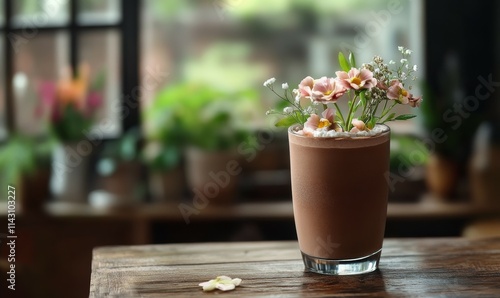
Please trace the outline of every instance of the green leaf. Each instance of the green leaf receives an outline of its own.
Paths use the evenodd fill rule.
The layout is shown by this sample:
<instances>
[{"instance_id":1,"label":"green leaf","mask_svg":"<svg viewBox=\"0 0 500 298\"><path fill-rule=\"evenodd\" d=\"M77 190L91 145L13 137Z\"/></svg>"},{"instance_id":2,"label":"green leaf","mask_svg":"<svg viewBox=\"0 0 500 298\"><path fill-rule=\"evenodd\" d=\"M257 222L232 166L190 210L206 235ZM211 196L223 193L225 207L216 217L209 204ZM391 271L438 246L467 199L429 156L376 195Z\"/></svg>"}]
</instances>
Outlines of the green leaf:
<instances>
[{"instance_id":1,"label":"green leaf","mask_svg":"<svg viewBox=\"0 0 500 298\"><path fill-rule=\"evenodd\" d=\"M391 113L386 119L384 122L393 120L396 114L395 113Z\"/></svg>"},{"instance_id":2,"label":"green leaf","mask_svg":"<svg viewBox=\"0 0 500 298\"><path fill-rule=\"evenodd\" d=\"M346 59L342 52L339 52L338 58L339 62L339 63L341 67L344 71L348 72L350 69L351 68L349 63Z\"/></svg>"},{"instance_id":3,"label":"green leaf","mask_svg":"<svg viewBox=\"0 0 500 298\"><path fill-rule=\"evenodd\" d=\"M359 97L361 102L361 104L363 107L366 106L367 101L365 93L365 91L359 93Z\"/></svg>"},{"instance_id":4,"label":"green leaf","mask_svg":"<svg viewBox=\"0 0 500 298\"><path fill-rule=\"evenodd\" d=\"M298 123L296 118L292 116L288 116L286 117L281 119L277 122L275 124L276 127L288 127L294 124Z\"/></svg>"},{"instance_id":5,"label":"green leaf","mask_svg":"<svg viewBox=\"0 0 500 298\"><path fill-rule=\"evenodd\" d=\"M375 126L377 119L376 121L376 117L372 117L366 124L369 129L373 129L374 125Z\"/></svg>"},{"instance_id":6,"label":"green leaf","mask_svg":"<svg viewBox=\"0 0 500 298\"><path fill-rule=\"evenodd\" d=\"M396 120L406 120L411 119L417 116L413 114L403 114L398 116L397 117L393 119Z\"/></svg>"},{"instance_id":7,"label":"green leaf","mask_svg":"<svg viewBox=\"0 0 500 298\"><path fill-rule=\"evenodd\" d=\"M349 54L349 60L351 67L356 67L355 57L353 53L351 51Z\"/></svg>"}]
</instances>

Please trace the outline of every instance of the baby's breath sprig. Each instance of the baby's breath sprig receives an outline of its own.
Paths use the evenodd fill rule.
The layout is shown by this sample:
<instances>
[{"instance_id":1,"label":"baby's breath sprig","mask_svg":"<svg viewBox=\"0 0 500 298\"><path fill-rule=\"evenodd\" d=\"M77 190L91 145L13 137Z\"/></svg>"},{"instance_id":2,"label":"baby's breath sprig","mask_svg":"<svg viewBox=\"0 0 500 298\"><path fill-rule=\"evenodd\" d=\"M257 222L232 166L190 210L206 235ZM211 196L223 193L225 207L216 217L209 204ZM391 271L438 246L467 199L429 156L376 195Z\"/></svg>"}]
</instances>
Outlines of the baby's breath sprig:
<instances>
[{"instance_id":1,"label":"baby's breath sprig","mask_svg":"<svg viewBox=\"0 0 500 298\"><path fill-rule=\"evenodd\" d=\"M279 94L274 88L274 84L277 80L273 77L265 81L263 85L268 88L276 95L282 100L291 106L284 107L282 111L270 110L265 113L268 115L276 114L286 116L280 120L276 124L276 126L288 126L297 123L304 123L307 119L309 117L310 111L303 109L300 104L300 99L291 101L290 97L293 95L294 89L291 93L289 89L288 83L282 83L283 95Z\"/></svg>"}]
</instances>

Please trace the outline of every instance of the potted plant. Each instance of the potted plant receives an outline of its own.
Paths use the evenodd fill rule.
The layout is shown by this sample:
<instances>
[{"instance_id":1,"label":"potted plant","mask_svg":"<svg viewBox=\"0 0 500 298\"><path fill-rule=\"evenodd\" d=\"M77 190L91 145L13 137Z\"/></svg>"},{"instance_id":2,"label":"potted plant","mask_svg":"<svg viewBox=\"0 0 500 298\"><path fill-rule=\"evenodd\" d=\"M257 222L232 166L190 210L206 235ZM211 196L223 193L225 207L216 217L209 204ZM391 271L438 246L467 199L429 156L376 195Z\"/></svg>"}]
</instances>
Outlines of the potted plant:
<instances>
[{"instance_id":1,"label":"potted plant","mask_svg":"<svg viewBox=\"0 0 500 298\"><path fill-rule=\"evenodd\" d=\"M178 100L183 98L188 90L187 85L182 84L178 84L169 87L159 93L149 107L144 112L143 116L145 120L146 132L145 139L146 143L141 154L143 160L149 168L149 182L151 195L154 201L174 201L179 200L183 197L186 186L183 168L183 150L185 146L186 140L182 119L183 107L182 109L183 100Z\"/></svg>"},{"instance_id":2,"label":"potted plant","mask_svg":"<svg viewBox=\"0 0 500 298\"><path fill-rule=\"evenodd\" d=\"M237 187L237 175L226 174L227 166L235 163L239 166L239 157L236 149L251 133L249 119L242 110L246 103L251 102L256 103L257 94L253 91L226 92L208 84L196 83L185 83L169 87L161 93L147 114L148 120L157 128L156 139L162 140L163 147L169 146L171 151L180 148L185 150L185 165L188 188L195 193L203 193L214 203L227 203L234 198ZM160 105L164 109L159 109Z\"/></svg>"},{"instance_id":3,"label":"potted plant","mask_svg":"<svg viewBox=\"0 0 500 298\"><path fill-rule=\"evenodd\" d=\"M358 66L352 53L347 58L340 52L339 59L342 70L335 72L336 77L323 77L316 79L309 76L303 79L296 89L290 92L287 82L282 84L283 96L274 89L275 78L270 79L263 84L289 105L282 111L269 111L282 117L275 125L288 127L293 207L297 234L306 270L319 273L339 275L367 273L377 269L383 241L387 208L387 200L390 183L389 166L390 128L383 123L395 120L405 120L415 117L410 114L396 115L391 109L400 103L418 107L422 100L411 93L411 85L417 67L409 64L410 50L399 47L402 57L400 61L385 63L381 57L375 56L371 62ZM343 100L348 101L348 111L341 111L336 103Z\"/></svg>"},{"instance_id":4,"label":"potted plant","mask_svg":"<svg viewBox=\"0 0 500 298\"><path fill-rule=\"evenodd\" d=\"M241 159L236 147L249 138L252 132L250 128L251 124L250 119L246 118L241 108L248 101L255 103L256 93L249 91L243 91L231 93L222 92L207 85L195 86L193 96L187 100L187 104L182 107L186 108L183 119L183 126L186 133L186 167L188 183L191 190L196 193L201 193L213 203L218 204L226 204L232 202L235 198L238 186L239 174L241 167Z\"/></svg>"},{"instance_id":5,"label":"potted plant","mask_svg":"<svg viewBox=\"0 0 500 298\"><path fill-rule=\"evenodd\" d=\"M139 146L141 134L139 128L131 128L118 139L107 141L103 146L102 150L99 155L96 165L96 171L98 175L98 179L96 185L97 190L92 192L89 197L91 204L98 206L111 206L128 205L139 201L142 197L140 180L142 168L139 158Z\"/></svg>"},{"instance_id":6,"label":"potted plant","mask_svg":"<svg viewBox=\"0 0 500 298\"><path fill-rule=\"evenodd\" d=\"M92 147L90 141L85 139L84 131L90 128L99 107L102 103L101 91L103 83L103 76L99 76L93 84L89 84L90 70L88 65L84 64L79 67L78 75L74 79L69 68L65 69L62 76L57 82L45 81L40 83L39 90L40 103L37 110L39 115L48 114L50 131L54 137L58 140L59 144L53 151L52 170L50 185L51 191L56 199L68 201L85 201L87 188L86 174L88 169Z\"/></svg>"},{"instance_id":7,"label":"potted plant","mask_svg":"<svg viewBox=\"0 0 500 298\"><path fill-rule=\"evenodd\" d=\"M6 144L0 147L0 175L2 183L2 187L6 190L8 185L12 186L16 188L16 198L20 203L21 208L23 212L32 213L40 212L44 201L48 199L49 195L50 159L50 153L54 146L54 140L49 138L41 141L36 141L28 137L20 135L13 135Z\"/></svg>"}]
</instances>

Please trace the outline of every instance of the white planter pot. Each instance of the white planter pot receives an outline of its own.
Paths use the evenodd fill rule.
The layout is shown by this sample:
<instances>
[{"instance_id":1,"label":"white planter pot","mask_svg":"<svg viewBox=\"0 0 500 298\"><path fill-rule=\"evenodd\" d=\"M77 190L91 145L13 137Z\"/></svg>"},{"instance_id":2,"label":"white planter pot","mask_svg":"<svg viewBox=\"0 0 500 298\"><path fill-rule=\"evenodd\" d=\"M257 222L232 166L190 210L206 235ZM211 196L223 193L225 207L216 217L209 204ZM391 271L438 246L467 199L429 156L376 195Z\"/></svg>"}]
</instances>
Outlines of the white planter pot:
<instances>
[{"instance_id":1,"label":"white planter pot","mask_svg":"<svg viewBox=\"0 0 500 298\"><path fill-rule=\"evenodd\" d=\"M54 149L52 159L52 169L50 183L50 187L51 193L54 199L59 201L76 202L85 202L87 198L87 172L89 167L90 155L92 151L92 146L90 142L82 141L76 143L62 144Z\"/></svg>"}]
</instances>

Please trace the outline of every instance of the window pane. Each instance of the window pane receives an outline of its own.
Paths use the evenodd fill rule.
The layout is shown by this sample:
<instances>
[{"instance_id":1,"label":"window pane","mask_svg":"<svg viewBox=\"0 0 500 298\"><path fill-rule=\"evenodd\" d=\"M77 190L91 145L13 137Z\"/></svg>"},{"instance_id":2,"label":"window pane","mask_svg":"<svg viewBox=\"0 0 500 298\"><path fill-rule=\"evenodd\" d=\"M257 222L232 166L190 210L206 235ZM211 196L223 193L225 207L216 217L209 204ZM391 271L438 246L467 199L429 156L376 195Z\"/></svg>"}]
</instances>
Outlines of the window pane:
<instances>
[{"instance_id":1,"label":"window pane","mask_svg":"<svg viewBox=\"0 0 500 298\"><path fill-rule=\"evenodd\" d=\"M412 62L423 67L422 34L422 14L423 1L393 1L389 0L359 1L304 0L284 1L267 1L265 5L259 5L258 1L222 1L142 0L143 14L141 18L141 76L146 77L151 66L168 75L159 78L157 85L143 94L141 104L148 105L153 102L158 91L167 85L185 81L201 80L209 85L227 88L250 89L260 92L264 111L276 103L275 97L261 85L267 78L274 77L293 86L307 75L318 77L326 75L335 76L332 70L340 69L337 61L338 51L355 51L357 61L369 62L376 53L386 59L399 61L398 44L413 49ZM343 111L347 109L347 100L339 103ZM262 116L260 123L268 126L268 121ZM399 109L400 114L409 112ZM394 122L390 124L398 125L403 122ZM417 89L414 94L422 94Z\"/></svg>"},{"instance_id":2,"label":"window pane","mask_svg":"<svg viewBox=\"0 0 500 298\"><path fill-rule=\"evenodd\" d=\"M12 81L14 94L16 127L17 130L31 135L40 134L46 131L46 127L45 122L48 110L40 109L41 105L40 87L49 84L54 84L57 80L61 71L69 65L69 38L66 32L60 31L56 33L41 33L14 52L14 76Z\"/></svg>"},{"instance_id":3,"label":"window pane","mask_svg":"<svg viewBox=\"0 0 500 298\"><path fill-rule=\"evenodd\" d=\"M114 137L121 133L121 115L126 116L125 112L122 113L121 105L120 62L120 36L118 30L104 30L82 33L79 37L79 59L80 63L87 63L90 67L90 88L94 90L102 101L94 127L94 129L98 129L100 134L107 137Z\"/></svg>"},{"instance_id":4,"label":"window pane","mask_svg":"<svg viewBox=\"0 0 500 298\"><path fill-rule=\"evenodd\" d=\"M77 20L79 24L113 24L118 23L121 19L121 2L118 0L80 0L78 2L79 8Z\"/></svg>"},{"instance_id":5,"label":"window pane","mask_svg":"<svg viewBox=\"0 0 500 298\"><path fill-rule=\"evenodd\" d=\"M5 89L5 72L4 59L0 59L0 140L6 137L7 132L6 129L6 116ZM4 57L4 35L0 33L0 57Z\"/></svg>"},{"instance_id":6,"label":"window pane","mask_svg":"<svg viewBox=\"0 0 500 298\"><path fill-rule=\"evenodd\" d=\"M6 0L0 0L0 26L2 26L3 28L5 19L4 16L4 1Z\"/></svg>"},{"instance_id":7,"label":"window pane","mask_svg":"<svg viewBox=\"0 0 500 298\"><path fill-rule=\"evenodd\" d=\"M21 28L34 27L42 27L68 24L69 20L69 0L17 0L15 1L11 1L13 10L12 22L12 26ZM35 33L28 32L25 38L30 39L30 36Z\"/></svg>"}]
</instances>

